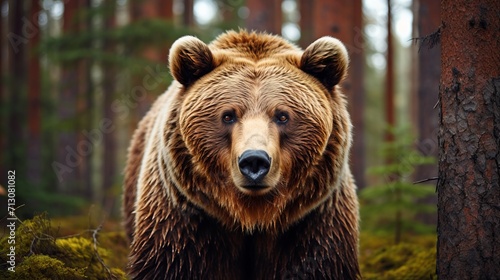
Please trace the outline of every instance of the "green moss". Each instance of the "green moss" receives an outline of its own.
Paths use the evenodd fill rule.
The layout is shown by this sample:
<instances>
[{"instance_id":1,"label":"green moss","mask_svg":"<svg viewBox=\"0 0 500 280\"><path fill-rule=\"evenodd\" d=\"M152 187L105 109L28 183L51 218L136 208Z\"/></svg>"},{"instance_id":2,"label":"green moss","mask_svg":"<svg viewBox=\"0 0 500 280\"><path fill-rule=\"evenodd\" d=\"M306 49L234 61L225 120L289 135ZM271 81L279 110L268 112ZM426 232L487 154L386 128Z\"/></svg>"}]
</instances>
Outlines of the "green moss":
<instances>
[{"instance_id":1,"label":"green moss","mask_svg":"<svg viewBox=\"0 0 500 280\"><path fill-rule=\"evenodd\" d=\"M7 251L11 245L15 245L16 259L17 260L34 253L44 252L49 254L54 253L57 249L55 245L55 239L53 236L54 231L51 226L46 214L42 214L37 216L36 216L31 220L27 220L21 223L16 222L17 228L15 238L15 244L8 244L8 236L6 236L0 240L0 248L1 252ZM3 254L0 258L4 257Z\"/></svg>"},{"instance_id":2,"label":"green moss","mask_svg":"<svg viewBox=\"0 0 500 280\"><path fill-rule=\"evenodd\" d=\"M64 279L126 279L125 274L121 268L126 263L127 245L124 234L113 233L105 238L107 248L98 243L101 232L94 230L83 231L80 235L71 237L58 237L54 234L57 230L52 227L50 221L44 213L20 224L16 231L16 273L11 273L0 271L0 279ZM0 260L6 264L6 254L11 246L8 242L8 236L4 236L0 241ZM111 249L117 246L120 250L118 257L114 258ZM120 243L114 244L110 238L118 239ZM116 259L123 260L119 264Z\"/></svg>"},{"instance_id":3,"label":"green moss","mask_svg":"<svg viewBox=\"0 0 500 280\"><path fill-rule=\"evenodd\" d=\"M123 267L128 261L128 257L129 245L128 240L124 232L123 231L119 232L103 232L99 238L100 246L104 248L108 248L113 251L110 251L111 255L108 259L107 264L113 267Z\"/></svg>"},{"instance_id":4,"label":"green moss","mask_svg":"<svg viewBox=\"0 0 500 280\"><path fill-rule=\"evenodd\" d=\"M366 242L362 243L361 254L361 267L363 278L368 280L373 279L399 280L402 279L433 279L436 277L435 273L436 251L434 245L430 245L426 238L422 238L419 242L413 243L402 243L395 245L387 245L383 246L380 244L381 239L375 238L375 241ZM379 247L366 248L367 243L373 246L375 244ZM423 247L421 243L428 245Z\"/></svg>"},{"instance_id":5,"label":"green moss","mask_svg":"<svg viewBox=\"0 0 500 280\"><path fill-rule=\"evenodd\" d=\"M71 237L73 238L57 239L56 244L59 250L58 257L71 267L86 269L86 277L95 278L102 279L107 272L103 264L101 263L97 254L104 260L109 256L109 252L102 248L98 247L96 252L92 241L86 238L80 237Z\"/></svg>"},{"instance_id":6,"label":"green moss","mask_svg":"<svg viewBox=\"0 0 500 280\"><path fill-rule=\"evenodd\" d=\"M392 279L396 280L401 279L437 279L435 272L435 265L436 253L435 249L430 249L418 253L409 261L397 269L391 270L386 273L387 279Z\"/></svg>"},{"instance_id":7,"label":"green moss","mask_svg":"<svg viewBox=\"0 0 500 280\"><path fill-rule=\"evenodd\" d=\"M32 255L25 258L22 263L17 266L15 272L9 274L9 279L17 279L21 280L30 279L51 280L56 279L86 279L84 273L84 269L79 269L68 267L61 261L45 255Z\"/></svg>"}]
</instances>

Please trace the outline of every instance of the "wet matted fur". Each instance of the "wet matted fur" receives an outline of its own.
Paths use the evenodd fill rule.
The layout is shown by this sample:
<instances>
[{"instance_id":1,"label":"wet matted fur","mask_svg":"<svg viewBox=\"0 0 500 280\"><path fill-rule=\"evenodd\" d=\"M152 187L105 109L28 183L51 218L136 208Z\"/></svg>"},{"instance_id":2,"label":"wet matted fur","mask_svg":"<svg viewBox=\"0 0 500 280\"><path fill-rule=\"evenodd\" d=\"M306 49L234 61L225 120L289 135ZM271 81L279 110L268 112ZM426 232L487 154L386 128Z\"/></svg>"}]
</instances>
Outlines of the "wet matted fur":
<instances>
[{"instance_id":1,"label":"wet matted fur","mask_svg":"<svg viewBox=\"0 0 500 280\"><path fill-rule=\"evenodd\" d=\"M326 279L358 279L359 275L357 255L358 245L358 204L353 179L347 162L351 141L351 124L345 100L337 84L347 75L348 53L341 42L331 37L320 38L303 51L280 37L261 33L231 31L221 35L208 45L192 36L182 37L173 44L169 58L170 69L175 80L140 123L131 142L125 174L124 201L123 207L127 234L131 240L129 275L135 279L272 279L295 278ZM238 162L244 152L249 150L264 150L270 162L267 172L256 188L249 188L249 179L242 174Z\"/></svg>"}]
</instances>

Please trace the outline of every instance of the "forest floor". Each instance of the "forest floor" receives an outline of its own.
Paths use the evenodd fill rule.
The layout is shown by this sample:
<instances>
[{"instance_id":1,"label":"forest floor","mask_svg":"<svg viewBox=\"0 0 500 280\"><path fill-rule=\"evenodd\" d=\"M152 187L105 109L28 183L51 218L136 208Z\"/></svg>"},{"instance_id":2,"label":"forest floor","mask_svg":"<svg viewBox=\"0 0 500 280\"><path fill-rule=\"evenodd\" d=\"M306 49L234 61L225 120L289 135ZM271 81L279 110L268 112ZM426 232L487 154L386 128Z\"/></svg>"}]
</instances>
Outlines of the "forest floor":
<instances>
[{"instance_id":1,"label":"forest floor","mask_svg":"<svg viewBox=\"0 0 500 280\"><path fill-rule=\"evenodd\" d=\"M9 236L11 235L8 231L0 232L0 279L29 279L38 274L44 279L125 279L125 266L127 259L129 245L120 221L109 219L102 223L93 220L87 216L81 216L49 219L46 214L41 214L30 220L26 220L19 224L15 232L16 242L15 258L8 257L10 251ZM431 234L421 235L407 235L402 242L395 244L393 237L376 235L370 232L362 231L360 238L360 263L363 279L436 279L435 269L436 253L436 236ZM10 264L14 264L16 273L12 273L8 271ZM16 263L10 263L12 258Z\"/></svg>"}]
</instances>

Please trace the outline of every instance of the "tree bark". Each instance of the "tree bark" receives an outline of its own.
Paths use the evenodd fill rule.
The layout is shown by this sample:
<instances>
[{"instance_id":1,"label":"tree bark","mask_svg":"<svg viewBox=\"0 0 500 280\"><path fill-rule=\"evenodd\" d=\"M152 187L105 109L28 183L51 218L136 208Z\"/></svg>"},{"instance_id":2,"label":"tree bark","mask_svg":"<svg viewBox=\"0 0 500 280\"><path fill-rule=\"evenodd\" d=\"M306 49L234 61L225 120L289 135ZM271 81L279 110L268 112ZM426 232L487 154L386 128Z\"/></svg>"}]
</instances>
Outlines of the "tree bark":
<instances>
[{"instance_id":1,"label":"tree bark","mask_svg":"<svg viewBox=\"0 0 500 280\"><path fill-rule=\"evenodd\" d=\"M437 275L441 279L498 279L500 272L500 185L500 50L500 1L494 0L470 1L469 0L441 1L442 20L441 35L441 53L440 110L439 153Z\"/></svg>"}]
</instances>

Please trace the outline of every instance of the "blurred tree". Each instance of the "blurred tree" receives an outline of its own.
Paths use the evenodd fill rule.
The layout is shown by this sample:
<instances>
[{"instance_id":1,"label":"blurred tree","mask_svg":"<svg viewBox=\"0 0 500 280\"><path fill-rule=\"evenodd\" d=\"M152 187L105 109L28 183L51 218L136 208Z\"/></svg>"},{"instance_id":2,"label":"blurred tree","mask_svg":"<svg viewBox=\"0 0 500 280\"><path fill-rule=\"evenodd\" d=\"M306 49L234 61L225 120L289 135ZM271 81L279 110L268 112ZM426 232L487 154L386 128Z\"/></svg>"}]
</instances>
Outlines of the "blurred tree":
<instances>
[{"instance_id":1,"label":"blurred tree","mask_svg":"<svg viewBox=\"0 0 500 280\"><path fill-rule=\"evenodd\" d=\"M184 26L191 27L193 27L195 23L194 16L194 0L183 0L184 5L183 22Z\"/></svg>"},{"instance_id":2,"label":"blurred tree","mask_svg":"<svg viewBox=\"0 0 500 280\"><path fill-rule=\"evenodd\" d=\"M315 6L313 1L297 0L298 7L300 12L300 18L299 22L301 34L300 38L299 43L302 48L305 48L313 42L316 38L314 36L314 29L315 25L314 18L314 8Z\"/></svg>"},{"instance_id":3,"label":"blurred tree","mask_svg":"<svg viewBox=\"0 0 500 280\"><path fill-rule=\"evenodd\" d=\"M130 5L131 23L135 23L150 20L161 20L165 21L167 20L172 21L172 18L165 18L165 16L173 16L173 1L152 0L144 1L133 0ZM167 56L170 45L165 44L161 44L161 46L153 45L142 47L140 56L145 58L149 61L160 63L161 66L166 67L167 63ZM133 122L135 124L144 116L149 109L150 104L155 100L156 96L150 94L146 96L147 100L142 100L145 102L139 102L138 107L139 105L138 115ZM192 13L192 0L185 0L184 17L190 17L186 14ZM139 85L143 78L143 77L141 77L134 83ZM160 36L157 34L151 34L151 36ZM194 21L188 24L192 25ZM185 25L188 22L184 21Z\"/></svg>"},{"instance_id":4,"label":"blurred tree","mask_svg":"<svg viewBox=\"0 0 500 280\"><path fill-rule=\"evenodd\" d=\"M7 122L3 130L3 136L6 140L6 145L8 152L4 153L6 170L16 170L16 180L17 184L21 185L26 182L27 175L26 172L26 136L25 132L26 124L26 84L27 72L26 47L29 40L26 31L26 26L20 19L25 18L25 1L10 0L8 3L9 11L8 18L7 51L7 80L6 87L7 91L5 99L6 102L2 104L2 114L5 114Z\"/></svg>"},{"instance_id":5,"label":"blurred tree","mask_svg":"<svg viewBox=\"0 0 500 280\"><path fill-rule=\"evenodd\" d=\"M264 31L274 34L281 34L282 24L282 15L281 0L254 0L246 2L247 6L249 9L249 15L246 21L246 26L249 30Z\"/></svg>"},{"instance_id":6,"label":"blurred tree","mask_svg":"<svg viewBox=\"0 0 500 280\"><path fill-rule=\"evenodd\" d=\"M417 148L423 155L430 156L437 156L438 147L437 142L437 133L439 124L438 113L435 107L437 102L439 89L440 57L440 49L429 44L422 44L419 48L414 64L418 69L413 81L415 85L415 91L412 100L415 128L417 129L418 137ZM433 0L420 0L415 2L416 30L416 37L421 37L421 42L430 42L424 39L429 36L437 31L441 23L440 12L440 2ZM418 167L415 176L418 180L437 177L437 166L433 165L423 165Z\"/></svg>"},{"instance_id":7,"label":"blurred tree","mask_svg":"<svg viewBox=\"0 0 500 280\"><path fill-rule=\"evenodd\" d=\"M58 146L56 160L52 166L57 176L59 191L63 191L72 185L72 191L82 190L82 183L86 180L78 176L84 161L81 156L87 147L80 146L77 149L78 137L76 126L77 110L77 99L79 95L79 82L83 82L78 72L78 68L68 64L64 64L61 71L59 94L57 98L59 105L57 108L61 132L58 136L56 146ZM69 1L64 3L64 10L62 27L63 31L67 33L78 32L77 19L78 10L82 4L80 1Z\"/></svg>"},{"instance_id":8,"label":"blurred tree","mask_svg":"<svg viewBox=\"0 0 500 280\"><path fill-rule=\"evenodd\" d=\"M29 52L28 56L29 61L28 74L28 108L27 112L28 116L28 143L27 172L30 185L39 186L41 182L41 166L42 162L41 155L41 95L40 64L37 49L40 39L40 28L38 18L41 10L40 1L32 1L31 3L29 19L33 28L32 33L32 37L29 41Z\"/></svg>"},{"instance_id":9,"label":"blurred tree","mask_svg":"<svg viewBox=\"0 0 500 280\"><path fill-rule=\"evenodd\" d=\"M388 127L395 127L395 116L394 93L394 64L393 60L394 56L393 46L392 23L392 7L391 0L387 0L387 46L386 59L387 63L386 74L386 80L385 105L386 121ZM391 142L394 138L391 131L387 130L385 138L387 142ZM388 160L391 161L390 157Z\"/></svg>"},{"instance_id":10,"label":"blurred tree","mask_svg":"<svg viewBox=\"0 0 500 280\"><path fill-rule=\"evenodd\" d=\"M496 0L484 0L478 1L459 0L441 2L442 24L440 29L441 53L441 72L439 104L440 111L438 193L438 247L437 274L440 279L498 279L500 272L500 137L500 2Z\"/></svg>"},{"instance_id":11,"label":"blurred tree","mask_svg":"<svg viewBox=\"0 0 500 280\"><path fill-rule=\"evenodd\" d=\"M115 65L101 65L105 70L103 74L102 93L103 91L103 119L110 121L115 129L103 133L103 175L104 173L101 190L102 196L93 201L100 201L103 208L107 210L107 213L111 213L113 202L115 199L115 194L112 189L114 185L122 182L117 182L117 171L118 173L117 159L116 122L115 114L113 110L112 104L116 97L117 70ZM116 0L110 0L104 3L106 14L104 17L104 29L111 30L116 27ZM105 52L112 53L118 51L117 46L110 40L105 38L103 47Z\"/></svg>"},{"instance_id":12,"label":"blurred tree","mask_svg":"<svg viewBox=\"0 0 500 280\"><path fill-rule=\"evenodd\" d=\"M215 27L215 31L219 33L222 31L231 30L238 30L238 28L246 26L243 17L245 17L249 11L245 5L245 1L241 0L221 0L216 2L217 8L218 9L219 19L216 23ZM243 13L241 17L239 13Z\"/></svg>"},{"instance_id":13,"label":"blurred tree","mask_svg":"<svg viewBox=\"0 0 500 280\"><path fill-rule=\"evenodd\" d=\"M316 39L323 36L332 36L337 38L345 44L348 50L351 62L348 77L341 85L343 91L349 101L349 109L354 127L354 139L353 146L351 150L351 165L356 184L360 190L365 186L365 157L364 124L365 96L363 81L364 73L364 44L362 36L363 29L362 2L361 0L350 1L346 0L338 0L334 1L324 0L317 0L311 1L299 0L301 37L300 44L304 49Z\"/></svg>"}]
</instances>

